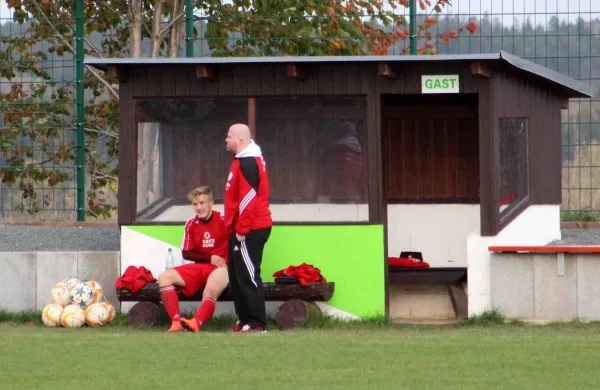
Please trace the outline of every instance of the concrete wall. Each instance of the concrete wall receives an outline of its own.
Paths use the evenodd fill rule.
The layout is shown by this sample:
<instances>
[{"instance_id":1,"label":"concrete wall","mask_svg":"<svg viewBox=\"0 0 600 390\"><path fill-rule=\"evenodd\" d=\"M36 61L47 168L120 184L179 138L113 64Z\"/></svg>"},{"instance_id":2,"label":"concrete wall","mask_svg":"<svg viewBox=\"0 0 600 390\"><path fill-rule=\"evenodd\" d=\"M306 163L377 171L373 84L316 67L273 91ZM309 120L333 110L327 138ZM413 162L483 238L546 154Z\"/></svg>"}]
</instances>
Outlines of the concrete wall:
<instances>
[{"instance_id":1,"label":"concrete wall","mask_svg":"<svg viewBox=\"0 0 600 390\"><path fill-rule=\"evenodd\" d=\"M480 229L480 205L444 204L428 204L424 205L412 204L389 204L387 208L388 220L388 256L393 257L398 257L402 251L421 251L425 261L429 263L431 267L467 267L467 237L473 232L479 235Z\"/></svg>"},{"instance_id":2,"label":"concrete wall","mask_svg":"<svg viewBox=\"0 0 600 390\"><path fill-rule=\"evenodd\" d=\"M482 237L479 232L470 234L467 239L468 276L469 292L468 298L469 304L469 316L475 315L491 308L491 291L490 287L491 279L490 255L489 246L523 245L534 246L545 245L554 240L561 238L560 221L560 205L531 205L497 235L492 237Z\"/></svg>"},{"instance_id":3,"label":"concrete wall","mask_svg":"<svg viewBox=\"0 0 600 390\"><path fill-rule=\"evenodd\" d=\"M406 321L417 320L415 321L428 320L453 320L456 318L448 290L447 285L437 284L431 285L422 284L418 285L389 285L389 316L395 320Z\"/></svg>"},{"instance_id":4,"label":"concrete wall","mask_svg":"<svg viewBox=\"0 0 600 390\"><path fill-rule=\"evenodd\" d=\"M71 276L96 281L102 286L106 299L117 308L119 307L114 284L120 273L119 265L120 252L0 252L0 310L16 311L42 309L51 302L50 290L53 285Z\"/></svg>"},{"instance_id":5,"label":"concrete wall","mask_svg":"<svg viewBox=\"0 0 600 390\"><path fill-rule=\"evenodd\" d=\"M582 320L600 320L600 302L597 298L600 294L600 254L546 254L524 253L513 254L509 253L492 253L491 258L491 306L501 311L505 316L527 320L552 321L563 321L578 318ZM564 262L560 259L564 255Z\"/></svg>"}]
</instances>

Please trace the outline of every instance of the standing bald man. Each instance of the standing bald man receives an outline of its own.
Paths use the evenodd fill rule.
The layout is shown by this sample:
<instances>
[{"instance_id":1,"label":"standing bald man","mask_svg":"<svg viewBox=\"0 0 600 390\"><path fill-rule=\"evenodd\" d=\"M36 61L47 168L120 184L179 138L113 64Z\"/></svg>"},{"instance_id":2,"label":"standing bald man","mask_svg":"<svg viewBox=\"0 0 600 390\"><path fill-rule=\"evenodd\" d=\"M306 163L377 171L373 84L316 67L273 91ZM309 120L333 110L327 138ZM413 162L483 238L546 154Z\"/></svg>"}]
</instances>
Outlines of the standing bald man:
<instances>
[{"instance_id":1,"label":"standing bald man","mask_svg":"<svg viewBox=\"0 0 600 390\"><path fill-rule=\"evenodd\" d=\"M263 332L267 330L267 324L263 284L260 275L263 251L265 245L270 235L272 224L271 213L269 207L269 184L266 166L260 147L252 140L249 126L242 124L235 124L229 128L226 140L227 150L235 155L226 182L224 218L226 233L229 237L229 255L228 270L236 314L239 320L231 332Z\"/></svg>"}]
</instances>

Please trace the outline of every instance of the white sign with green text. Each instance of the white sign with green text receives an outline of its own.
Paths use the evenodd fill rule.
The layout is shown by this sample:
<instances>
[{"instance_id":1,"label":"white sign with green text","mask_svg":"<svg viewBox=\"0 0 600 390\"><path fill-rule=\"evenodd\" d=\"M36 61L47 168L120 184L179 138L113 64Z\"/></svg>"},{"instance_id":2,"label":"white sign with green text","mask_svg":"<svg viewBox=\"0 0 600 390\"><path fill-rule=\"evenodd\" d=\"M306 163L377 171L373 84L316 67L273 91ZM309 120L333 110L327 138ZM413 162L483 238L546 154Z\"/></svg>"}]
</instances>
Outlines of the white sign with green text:
<instances>
[{"instance_id":1,"label":"white sign with green text","mask_svg":"<svg viewBox=\"0 0 600 390\"><path fill-rule=\"evenodd\" d=\"M459 75L422 75L422 94L443 93L459 93Z\"/></svg>"}]
</instances>

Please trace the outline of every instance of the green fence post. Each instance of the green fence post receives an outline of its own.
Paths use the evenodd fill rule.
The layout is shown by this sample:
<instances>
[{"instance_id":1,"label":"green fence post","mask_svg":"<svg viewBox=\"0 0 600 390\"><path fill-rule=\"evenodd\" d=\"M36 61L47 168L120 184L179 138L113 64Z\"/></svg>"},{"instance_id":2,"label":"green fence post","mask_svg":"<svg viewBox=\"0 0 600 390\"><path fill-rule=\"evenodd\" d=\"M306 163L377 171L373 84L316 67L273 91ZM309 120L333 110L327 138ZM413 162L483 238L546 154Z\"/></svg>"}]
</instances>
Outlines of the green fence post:
<instances>
[{"instance_id":1,"label":"green fence post","mask_svg":"<svg viewBox=\"0 0 600 390\"><path fill-rule=\"evenodd\" d=\"M194 21L193 12L193 4L192 0L186 0L185 6L186 14L185 19L186 19L185 23L186 27L186 57L190 58L194 56L193 50L194 52L193 43L194 45L193 36Z\"/></svg>"},{"instance_id":2,"label":"green fence post","mask_svg":"<svg viewBox=\"0 0 600 390\"><path fill-rule=\"evenodd\" d=\"M410 55L417 55L416 27L416 17L417 19L416 12L417 8L416 1L418 0L410 0L410 5L409 9L410 19L409 24L410 34L409 43L410 51Z\"/></svg>"},{"instance_id":3,"label":"green fence post","mask_svg":"<svg viewBox=\"0 0 600 390\"><path fill-rule=\"evenodd\" d=\"M76 0L76 58L76 104L77 126L77 161L76 165L77 185L77 221L85 221L85 144L84 123L85 119L84 104L84 66L83 62L84 58L84 0Z\"/></svg>"}]
</instances>

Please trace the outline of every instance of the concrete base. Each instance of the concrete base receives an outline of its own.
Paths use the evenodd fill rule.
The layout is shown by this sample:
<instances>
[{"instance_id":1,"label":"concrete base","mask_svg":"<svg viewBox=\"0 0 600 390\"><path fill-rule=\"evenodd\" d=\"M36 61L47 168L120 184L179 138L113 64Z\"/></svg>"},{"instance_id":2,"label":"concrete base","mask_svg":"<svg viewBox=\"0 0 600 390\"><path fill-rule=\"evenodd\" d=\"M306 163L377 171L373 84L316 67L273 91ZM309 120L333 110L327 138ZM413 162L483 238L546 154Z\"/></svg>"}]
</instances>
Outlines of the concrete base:
<instances>
[{"instance_id":1,"label":"concrete base","mask_svg":"<svg viewBox=\"0 0 600 390\"><path fill-rule=\"evenodd\" d=\"M432 285L389 285L389 315L395 321L412 321L416 320L425 321L455 320L455 315L451 300L449 295L447 286L443 284L436 284Z\"/></svg>"},{"instance_id":2,"label":"concrete base","mask_svg":"<svg viewBox=\"0 0 600 390\"><path fill-rule=\"evenodd\" d=\"M0 310L17 311L42 309L51 302L50 289L54 284L72 276L82 279L93 280L101 285L107 301L118 308L119 304L113 282L119 277L120 252L0 252Z\"/></svg>"},{"instance_id":3,"label":"concrete base","mask_svg":"<svg viewBox=\"0 0 600 390\"><path fill-rule=\"evenodd\" d=\"M491 293L492 307L496 308L508 317L531 321L569 321L574 319L589 320L600 320L600 302L597 298L600 294L600 254L576 254L492 253L491 258Z\"/></svg>"}]
</instances>

